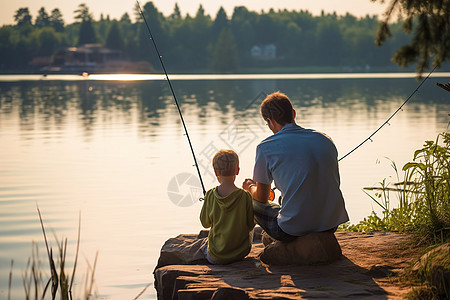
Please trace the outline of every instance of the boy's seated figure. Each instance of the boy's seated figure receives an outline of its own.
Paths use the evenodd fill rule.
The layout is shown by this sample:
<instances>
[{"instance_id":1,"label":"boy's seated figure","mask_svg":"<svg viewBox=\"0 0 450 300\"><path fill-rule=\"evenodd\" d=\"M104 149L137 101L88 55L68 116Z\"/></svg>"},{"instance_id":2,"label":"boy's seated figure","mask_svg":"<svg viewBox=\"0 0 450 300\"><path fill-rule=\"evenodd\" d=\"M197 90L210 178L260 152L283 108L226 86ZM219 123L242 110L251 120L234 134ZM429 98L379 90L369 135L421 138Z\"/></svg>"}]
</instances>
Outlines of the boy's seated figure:
<instances>
[{"instance_id":1,"label":"boy's seated figure","mask_svg":"<svg viewBox=\"0 0 450 300\"><path fill-rule=\"evenodd\" d=\"M252 198L249 192L235 186L234 182L236 177L239 173L239 160L237 154L231 150L221 150L215 154L213 161L213 166L215 173L220 185L209 190L206 194L202 209L200 215L200 221L205 228L211 227L208 238L208 242L202 250L209 262L215 264L226 264L241 260L250 252L252 242L249 235L254 226L254 218L253 213Z\"/></svg>"}]
</instances>

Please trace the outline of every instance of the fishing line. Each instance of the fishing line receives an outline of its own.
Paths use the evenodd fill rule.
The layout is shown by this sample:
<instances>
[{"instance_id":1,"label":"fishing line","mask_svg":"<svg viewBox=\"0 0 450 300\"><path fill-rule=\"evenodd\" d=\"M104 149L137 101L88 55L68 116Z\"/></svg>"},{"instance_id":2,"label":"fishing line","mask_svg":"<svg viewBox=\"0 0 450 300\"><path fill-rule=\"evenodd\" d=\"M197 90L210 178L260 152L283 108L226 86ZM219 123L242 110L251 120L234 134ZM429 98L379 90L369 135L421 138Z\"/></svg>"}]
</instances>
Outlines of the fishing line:
<instances>
[{"instance_id":1,"label":"fishing line","mask_svg":"<svg viewBox=\"0 0 450 300\"><path fill-rule=\"evenodd\" d=\"M186 136L191 150L194 161L194 166L196 167L204 196L206 192L200 171L195 154L188 132L178 101L167 72L155 40L150 29L150 27L145 17L142 9L138 0L136 0L137 5L140 13L143 19L154 47L159 60L162 67L169 86L177 108L184 130Z\"/></svg>"},{"instance_id":2,"label":"fishing line","mask_svg":"<svg viewBox=\"0 0 450 300\"><path fill-rule=\"evenodd\" d=\"M358 145L338 160L339 161L340 161L348 156L368 141L372 141L372 139L371 138L387 124L391 125L389 123L389 122L403 107L412 97L420 88L435 70L437 67L436 65L427 76L421 82L417 87L410 95L399 107L391 116L368 137L364 140Z\"/></svg>"},{"instance_id":3,"label":"fishing line","mask_svg":"<svg viewBox=\"0 0 450 300\"><path fill-rule=\"evenodd\" d=\"M437 67L436 65L427 76L421 82L416 88L409 96L399 107L389 118L370 135L358 145L342 157L337 160L340 161L348 156L359 148L368 141L372 141L372 139L371 138L387 124L389 124L389 122L403 107L412 97L420 88L431 75L435 70ZM273 191L277 188L275 187L271 190Z\"/></svg>"}]
</instances>

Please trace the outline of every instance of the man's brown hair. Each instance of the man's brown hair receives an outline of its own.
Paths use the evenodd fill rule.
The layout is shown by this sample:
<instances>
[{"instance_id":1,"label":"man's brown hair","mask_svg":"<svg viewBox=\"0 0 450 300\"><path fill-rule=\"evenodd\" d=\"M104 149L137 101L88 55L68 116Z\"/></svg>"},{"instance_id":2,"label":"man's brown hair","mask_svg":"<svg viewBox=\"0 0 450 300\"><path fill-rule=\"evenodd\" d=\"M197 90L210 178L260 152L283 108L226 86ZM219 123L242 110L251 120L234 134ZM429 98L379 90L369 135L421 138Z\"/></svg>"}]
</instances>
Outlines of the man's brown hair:
<instances>
[{"instance_id":1,"label":"man's brown hair","mask_svg":"<svg viewBox=\"0 0 450 300\"><path fill-rule=\"evenodd\" d=\"M291 103L288 97L284 93L278 92L274 92L265 98L261 105L261 114L264 120L270 119L274 120L278 123L283 126L289 123L294 122L293 108Z\"/></svg>"},{"instance_id":2,"label":"man's brown hair","mask_svg":"<svg viewBox=\"0 0 450 300\"><path fill-rule=\"evenodd\" d=\"M213 167L217 174L221 176L231 176L235 175L239 167L239 159L237 154L233 150L223 149L215 154L213 158Z\"/></svg>"}]
</instances>

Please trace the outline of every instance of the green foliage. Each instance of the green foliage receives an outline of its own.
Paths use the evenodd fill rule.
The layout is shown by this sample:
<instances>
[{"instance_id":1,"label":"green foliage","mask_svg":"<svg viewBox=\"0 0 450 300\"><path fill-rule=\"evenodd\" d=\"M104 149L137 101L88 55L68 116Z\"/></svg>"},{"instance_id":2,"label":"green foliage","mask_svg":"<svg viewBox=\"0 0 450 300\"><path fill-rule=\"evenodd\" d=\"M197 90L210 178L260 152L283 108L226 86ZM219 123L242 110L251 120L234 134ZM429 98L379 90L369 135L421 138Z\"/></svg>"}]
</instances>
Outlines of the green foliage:
<instances>
[{"instance_id":1,"label":"green foliage","mask_svg":"<svg viewBox=\"0 0 450 300\"><path fill-rule=\"evenodd\" d=\"M73 12L77 14L76 15L74 18L80 22L93 21L93 16L89 9L85 3L81 3L80 5L79 3L78 9Z\"/></svg>"},{"instance_id":2,"label":"green foliage","mask_svg":"<svg viewBox=\"0 0 450 300\"><path fill-rule=\"evenodd\" d=\"M245 6L235 7L230 23L231 28L238 46L238 50L241 63L246 63L248 67L250 59L250 54L248 50L254 45L258 43L256 35L256 21L259 16L255 13L249 11Z\"/></svg>"},{"instance_id":3,"label":"green foliage","mask_svg":"<svg viewBox=\"0 0 450 300\"><path fill-rule=\"evenodd\" d=\"M27 25L31 25L32 21L32 17L31 16L28 8L19 8L16 12L14 16L14 20L16 21L16 25L19 27L25 26Z\"/></svg>"},{"instance_id":4,"label":"green foliage","mask_svg":"<svg viewBox=\"0 0 450 300\"><path fill-rule=\"evenodd\" d=\"M392 17L397 13L403 20L403 30L407 33L412 34L412 38L407 44L400 47L391 60L401 66L406 66L413 63L417 63L416 70L419 76L429 67L428 60L432 56L434 65L439 67L446 61L450 59L450 0L440 0L418 1L403 0L401 1L391 1L386 11L384 20L380 23L377 35L377 44L383 44L389 37L393 36L389 28ZM374 1L384 2L384 0L371 0Z\"/></svg>"},{"instance_id":5,"label":"green foliage","mask_svg":"<svg viewBox=\"0 0 450 300\"><path fill-rule=\"evenodd\" d=\"M47 292L50 287L51 297L53 300L59 294L61 300L69 300L73 299L72 291L78 259L80 242L80 237L81 215L79 217L77 246L73 265L72 272L68 272L66 264L67 244L67 239L59 241L55 235L55 239L58 249L55 261L53 249L49 245L46 232L40 210L37 208L45 244L50 271L49 280L45 280L46 275L43 270L43 264L39 257L38 245L33 242L32 253L32 257L28 259L28 262L22 278L25 295L25 299L46 299ZM94 281L95 270L98 253L97 252L93 267L89 266L86 275L84 294L81 299L88 300L92 298L92 292ZM9 281L9 286L8 295L10 295L13 269L13 262L12 260Z\"/></svg>"},{"instance_id":6,"label":"green foliage","mask_svg":"<svg viewBox=\"0 0 450 300\"><path fill-rule=\"evenodd\" d=\"M108 47L114 49L123 50L124 48L124 43L118 21L113 21L108 31L105 44L107 48Z\"/></svg>"},{"instance_id":7,"label":"green foliage","mask_svg":"<svg viewBox=\"0 0 450 300\"><path fill-rule=\"evenodd\" d=\"M211 65L211 69L215 72L224 73L230 73L238 71L239 65L237 47L232 33L230 29L224 28L220 34L216 44L214 54Z\"/></svg>"},{"instance_id":8,"label":"green foliage","mask_svg":"<svg viewBox=\"0 0 450 300\"><path fill-rule=\"evenodd\" d=\"M50 16L49 17L50 26L54 28L56 30L54 31L60 32L64 31L64 22L62 14L58 8L54 8L56 9L53 9Z\"/></svg>"},{"instance_id":9,"label":"green foliage","mask_svg":"<svg viewBox=\"0 0 450 300\"><path fill-rule=\"evenodd\" d=\"M14 40L13 42L15 31L14 33L14 28L5 26L0 28L0 66L4 66L3 67L7 66L7 62L10 61L12 56L14 52L12 45L14 45ZM9 57L9 60L5 59Z\"/></svg>"},{"instance_id":10,"label":"green foliage","mask_svg":"<svg viewBox=\"0 0 450 300\"><path fill-rule=\"evenodd\" d=\"M422 149L416 150L414 154L414 162L407 163L402 170L412 172L416 177L416 184L413 188L417 195L416 201L420 214L418 214L416 224L418 228L423 234L431 236L440 236L448 238L450 234L450 133L446 132L439 135L435 141L427 141Z\"/></svg>"},{"instance_id":11,"label":"green foliage","mask_svg":"<svg viewBox=\"0 0 450 300\"><path fill-rule=\"evenodd\" d=\"M404 176L401 180L395 162L391 163L396 173L398 182L391 186L384 178L379 187L365 188L367 190L376 190L375 197L366 192L371 199L383 209L383 216L379 217L375 212L355 225L345 224L341 229L353 231L392 231L416 233L424 239L444 242L450 238L450 133L446 132L438 135L435 141L426 141L424 147L415 151L413 161L405 164L402 169ZM398 200L398 207L390 208L390 192L396 193Z\"/></svg>"},{"instance_id":12,"label":"green foliage","mask_svg":"<svg viewBox=\"0 0 450 300\"><path fill-rule=\"evenodd\" d=\"M59 48L62 43L61 39L62 39L61 35L56 32L54 28L50 27L46 27L40 29L33 32L33 37L35 38L37 47L36 52L40 56L52 56Z\"/></svg>"},{"instance_id":13,"label":"green foliage","mask_svg":"<svg viewBox=\"0 0 450 300\"><path fill-rule=\"evenodd\" d=\"M238 60L241 68L249 69L324 66L335 67L340 71L344 66L362 68L367 65L374 67L388 67L394 50L409 41L406 34L402 32L401 23L394 23L387 27L392 34L392 38L384 43L383 47L375 47L374 38L378 22L377 17L371 16L357 18L349 14L340 17L335 14L324 14L315 17L308 11L271 10L267 12L258 12L250 11L244 6L235 7L230 19L223 8L219 9L213 20L200 5L195 15L184 14L176 4L173 13L165 17L152 2L146 2L142 8L169 72L180 72L205 70L213 64L218 38L224 28L230 28L236 44ZM0 70L5 71L9 70L26 69L34 56L52 55L51 49L90 43L101 43L106 46L122 50L123 58L133 61L147 60L151 65L158 67L159 61L149 41L148 32L141 17L138 13L134 23L126 13L119 21L103 17L99 20L95 20L87 5L81 3L74 12L76 23L65 25L61 12L56 7L49 15L43 6L39 11L34 24L27 8L20 8L15 14L16 26L2 26L2 34L10 37L0 37L0 52L13 53L13 57L0 55ZM254 45L263 47L270 44L276 45L276 59L259 60L252 57L250 51ZM37 37L40 29L52 27L58 35L46 31L46 37L52 44L44 50ZM410 57L415 57L419 54L416 49L404 48ZM113 32L120 34L113 38ZM139 12L135 4L135 13ZM53 46L57 40L58 47Z\"/></svg>"},{"instance_id":14,"label":"green foliage","mask_svg":"<svg viewBox=\"0 0 450 300\"><path fill-rule=\"evenodd\" d=\"M338 26L338 21L329 21L325 22L321 22L318 27L317 36L318 49L328 49L328 55L323 56L317 57L319 65L325 65L330 66L337 65L341 65L341 60L344 48L344 43L341 31Z\"/></svg>"},{"instance_id":15,"label":"green foliage","mask_svg":"<svg viewBox=\"0 0 450 300\"><path fill-rule=\"evenodd\" d=\"M165 54L168 46L168 37L165 25L165 19L163 15L152 2L148 2L141 8L147 22L146 24L140 15L137 24L137 33L136 35L137 39L129 42L137 45L137 49L127 48L134 52L135 56L128 55L131 59L141 61L146 60L153 66L160 66L159 59L155 53L147 28L148 25L152 33L153 38L157 41L158 48L161 53Z\"/></svg>"},{"instance_id":16,"label":"green foliage","mask_svg":"<svg viewBox=\"0 0 450 300\"><path fill-rule=\"evenodd\" d=\"M215 19L211 27L211 35L212 35L211 39L213 40L219 36L223 29L228 28L229 22L228 18L225 11L221 6L218 12Z\"/></svg>"},{"instance_id":17,"label":"green foliage","mask_svg":"<svg viewBox=\"0 0 450 300\"><path fill-rule=\"evenodd\" d=\"M85 3L80 3L78 9L73 12L76 13L75 19L81 23L79 30L78 35L77 45L81 45L91 43L97 43L97 35L93 23L93 18L92 14L89 9Z\"/></svg>"},{"instance_id":18,"label":"green foliage","mask_svg":"<svg viewBox=\"0 0 450 300\"><path fill-rule=\"evenodd\" d=\"M96 43L97 41L97 36L91 21L89 20L85 20L87 21L82 21L81 26L79 31L78 44L79 45L87 44L92 43Z\"/></svg>"},{"instance_id":19,"label":"green foliage","mask_svg":"<svg viewBox=\"0 0 450 300\"><path fill-rule=\"evenodd\" d=\"M49 16L44 7L40 7L42 8L38 11L38 15L36 18L35 22L35 26L39 28L50 26L50 20Z\"/></svg>"},{"instance_id":20,"label":"green foliage","mask_svg":"<svg viewBox=\"0 0 450 300\"><path fill-rule=\"evenodd\" d=\"M181 17L181 13L178 3L176 2L175 4L173 13L169 16L170 19L175 20L179 20L183 17Z\"/></svg>"}]
</instances>

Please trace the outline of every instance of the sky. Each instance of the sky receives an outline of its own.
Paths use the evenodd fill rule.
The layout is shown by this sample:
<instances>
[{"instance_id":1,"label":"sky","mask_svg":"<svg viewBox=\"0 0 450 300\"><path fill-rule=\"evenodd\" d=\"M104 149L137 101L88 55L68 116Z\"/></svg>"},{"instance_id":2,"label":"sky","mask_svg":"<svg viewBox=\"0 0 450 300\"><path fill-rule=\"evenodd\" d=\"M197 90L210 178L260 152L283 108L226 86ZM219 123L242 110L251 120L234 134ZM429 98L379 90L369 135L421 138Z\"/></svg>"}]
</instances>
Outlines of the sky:
<instances>
[{"instance_id":1,"label":"sky","mask_svg":"<svg viewBox=\"0 0 450 300\"><path fill-rule=\"evenodd\" d=\"M375 14L380 15L384 12L385 5L368 0L251 0L247 1L243 0L152 0L156 7L166 16L172 13L175 3L179 5L182 15L186 14L195 15L200 4L202 4L207 14L214 18L222 5L230 18L235 6L246 6L249 10L254 11L261 12L261 10L267 11L271 8L277 9L300 10L308 10L314 15L319 15L322 10L326 13L336 12L339 16L348 13L358 17ZM0 0L0 25L14 24L14 14L19 8L28 7L34 21L38 11L43 6L49 14L54 8L58 8L62 12L65 23L70 24L74 22L74 12L80 3L85 3L93 14L95 19L99 19L102 12L105 17L109 15L111 19L119 19L126 11L134 21L133 8L136 2L135 0L44 0ZM145 0L139 0L142 7L147 1Z\"/></svg>"}]
</instances>

